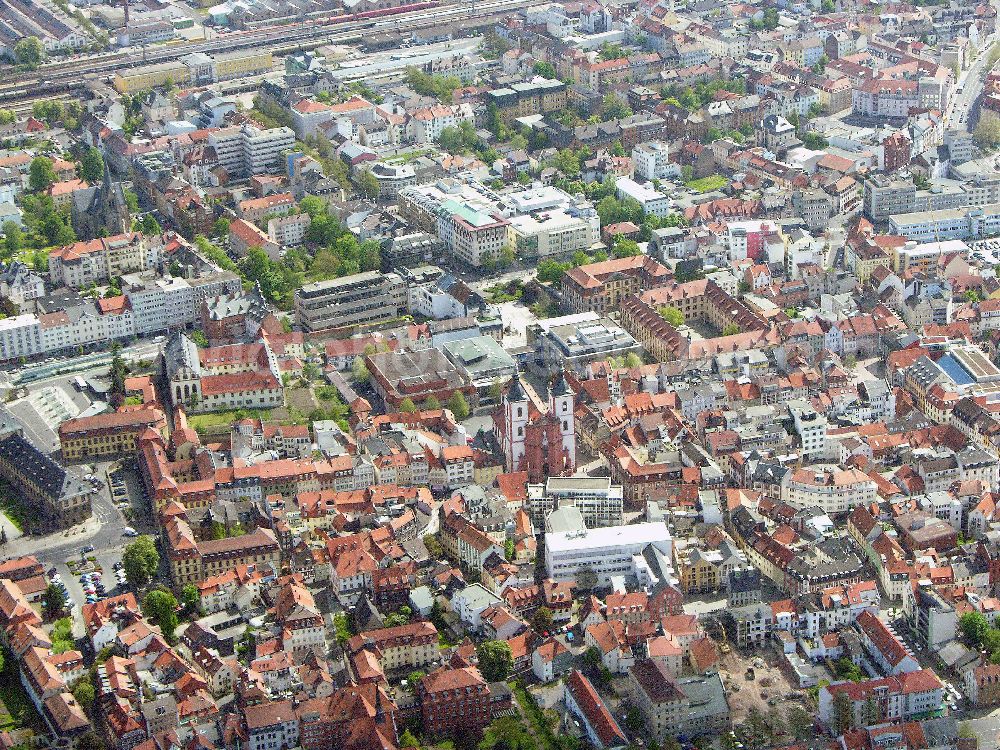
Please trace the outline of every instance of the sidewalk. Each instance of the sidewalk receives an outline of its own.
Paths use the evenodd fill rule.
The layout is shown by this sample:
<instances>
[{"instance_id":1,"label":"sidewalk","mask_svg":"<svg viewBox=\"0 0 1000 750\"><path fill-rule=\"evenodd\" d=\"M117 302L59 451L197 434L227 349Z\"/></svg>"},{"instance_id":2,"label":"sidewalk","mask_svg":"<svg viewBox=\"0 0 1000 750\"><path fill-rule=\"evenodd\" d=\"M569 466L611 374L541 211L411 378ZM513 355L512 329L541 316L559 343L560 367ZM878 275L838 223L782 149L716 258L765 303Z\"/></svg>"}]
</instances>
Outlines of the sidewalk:
<instances>
[{"instance_id":1,"label":"sidewalk","mask_svg":"<svg viewBox=\"0 0 1000 750\"><path fill-rule=\"evenodd\" d=\"M14 525L6 515L0 512L0 528L2 528L5 533L8 543L16 540L23 536L23 533L19 530Z\"/></svg>"},{"instance_id":2,"label":"sidewalk","mask_svg":"<svg viewBox=\"0 0 1000 750\"><path fill-rule=\"evenodd\" d=\"M97 534L101 527L101 523L99 519L93 516L82 523L70 529L58 532L41 537L36 537L19 534L19 538L11 539L8 535L8 542L0 546L0 555L7 557L13 557L31 554L37 555L66 546L68 551L78 545L85 542ZM4 522L10 523L6 518L0 515Z\"/></svg>"}]
</instances>

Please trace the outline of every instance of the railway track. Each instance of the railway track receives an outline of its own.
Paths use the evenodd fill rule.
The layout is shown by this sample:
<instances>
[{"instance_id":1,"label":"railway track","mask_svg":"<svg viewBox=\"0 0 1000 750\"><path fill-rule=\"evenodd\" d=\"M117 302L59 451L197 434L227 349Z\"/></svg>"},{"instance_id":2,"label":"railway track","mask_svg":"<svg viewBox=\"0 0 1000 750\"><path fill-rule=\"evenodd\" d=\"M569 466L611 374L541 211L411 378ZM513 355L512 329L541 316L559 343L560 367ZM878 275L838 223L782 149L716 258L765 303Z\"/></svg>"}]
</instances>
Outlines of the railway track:
<instances>
[{"instance_id":1,"label":"railway track","mask_svg":"<svg viewBox=\"0 0 1000 750\"><path fill-rule=\"evenodd\" d=\"M71 94L86 77L113 73L121 69L174 60L195 52L219 53L258 47L268 48L272 52L289 50L304 42L342 41L365 32L394 30L403 32L440 25L458 17L485 18L531 5L531 0L495 0L475 5L452 4L395 15L385 18L368 18L325 25L313 23L224 34L214 39L159 48L144 55L133 52L112 53L95 58L45 66L33 73L16 76L0 85L0 107L15 108L19 103L43 97L50 98L59 94Z\"/></svg>"}]
</instances>

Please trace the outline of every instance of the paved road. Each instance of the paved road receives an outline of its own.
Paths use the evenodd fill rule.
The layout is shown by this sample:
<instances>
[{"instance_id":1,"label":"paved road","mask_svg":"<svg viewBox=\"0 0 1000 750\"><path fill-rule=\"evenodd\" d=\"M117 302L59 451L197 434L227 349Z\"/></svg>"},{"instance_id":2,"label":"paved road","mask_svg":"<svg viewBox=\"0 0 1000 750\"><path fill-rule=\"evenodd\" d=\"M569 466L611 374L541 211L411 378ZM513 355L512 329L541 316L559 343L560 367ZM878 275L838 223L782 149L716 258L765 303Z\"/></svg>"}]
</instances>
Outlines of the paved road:
<instances>
[{"instance_id":1,"label":"paved road","mask_svg":"<svg viewBox=\"0 0 1000 750\"><path fill-rule=\"evenodd\" d=\"M973 130L977 116L975 110L977 101L983 89L984 78L988 70L988 61L990 50L996 39L995 35L991 35L983 42L982 51L970 67L959 76L958 85L962 86L962 91L955 94L952 98L946 117L946 123L951 127L965 128L968 132Z\"/></svg>"},{"instance_id":2,"label":"paved road","mask_svg":"<svg viewBox=\"0 0 1000 750\"><path fill-rule=\"evenodd\" d=\"M64 531L39 537L28 536L0 545L0 556L5 557L33 554L46 566L64 562L69 558L78 556L84 546L91 545L95 547L99 555L117 550L119 554L124 545L123 529L130 524L142 532L151 528L147 518L128 523L119 508L113 503L108 487L104 485L94 496L92 517L83 523ZM103 478L108 463L98 464L97 475ZM139 493L133 480L128 483L131 494ZM142 498L135 498L134 503L140 503Z\"/></svg>"},{"instance_id":3,"label":"paved road","mask_svg":"<svg viewBox=\"0 0 1000 750\"><path fill-rule=\"evenodd\" d=\"M1000 708L987 715L979 718L974 718L968 719L964 722L979 740L979 747L986 749L1000 747Z\"/></svg>"}]
</instances>

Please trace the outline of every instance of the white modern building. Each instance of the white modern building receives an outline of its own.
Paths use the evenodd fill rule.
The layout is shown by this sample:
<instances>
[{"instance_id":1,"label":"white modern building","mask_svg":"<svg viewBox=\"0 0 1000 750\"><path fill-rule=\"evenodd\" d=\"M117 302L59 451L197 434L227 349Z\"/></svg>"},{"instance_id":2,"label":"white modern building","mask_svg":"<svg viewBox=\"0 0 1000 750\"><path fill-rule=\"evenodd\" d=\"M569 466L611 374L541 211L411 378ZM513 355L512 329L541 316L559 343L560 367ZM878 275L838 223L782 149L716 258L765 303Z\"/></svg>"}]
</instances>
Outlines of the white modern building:
<instances>
[{"instance_id":1,"label":"white modern building","mask_svg":"<svg viewBox=\"0 0 1000 750\"><path fill-rule=\"evenodd\" d=\"M672 539L666 523L657 522L615 526L595 529L572 530L547 534L545 540L546 570L548 577L558 581L573 581L581 569L589 568L596 573L599 587L610 585L612 577L625 577L642 567L642 560L635 561L648 547L652 547L667 559L671 559Z\"/></svg>"},{"instance_id":2,"label":"white modern building","mask_svg":"<svg viewBox=\"0 0 1000 750\"><path fill-rule=\"evenodd\" d=\"M527 488L529 511L533 522L539 528L550 513L560 508L575 507L580 513L587 528L598 528L624 524L623 507L623 488L619 485L612 485L610 477L573 476L569 477L549 477L544 484L529 484Z\"/></svg>"},{"instance_id":3,"label":"white modern building","mask_svg":"<svg viewBox=\"0 0 1000 750\"><path fill-rule=\"evenodd\" d=\"M0 319L0 360L6 361L17 359L21 357L31 357L44 351L42 344L41 331L38 319L33 314L24 314L13 317Z\"/></svg>"},{"instance_id":4,"label":"white modern building","mask_svg":"<svg viewBox=\"0 0 1000 750\"><path fill-rule=\"evenodd\" d=\"M649 183L641 184L627 177L619 177L616 183L616 190L618 199L631 198L637 201L645 213L665 218L670 212L670 198L657 190Z\"/></svg>"},{"instance_id":5,"label":"white modern building","mask_svg":"<svg viewBox=\"0 0 1000 750\"><path fill-rule=\"evenodd\" d=\"M825 455L828 423L827 419L816 411L811 404L803 399L796 399L788 402L789 411L793 419L795 430L799 436L801 444L801 451L804 457L811 458L820 458Z\"/></svg>"},{"instance_id":6,"label":"white modern building","mask_svg":"<svg viewBox=\"0 0 1000 750\"><path fill-rule=\"evenodd\" d=\"M481 618L482 612L493 605L502 604L504 601L477 582L454 594L452 598L452 608L464 624L477 632L482 626Z\"/></svg>"},{"instance_id":7,"label":"white modern building","mask_svg":"<svg viewBox=\"0 0 1000 750\"><path fill-rule=\"evenodd\" d=\"M436 142L445 128L457 128L463 121L474 122L474 114L471 104L466 103L452 105L440 104L416 110L411 115L407 125L408 134L415 143L422 144Z\"/></svg>"},{"instance_id":8,"label":"white modern building","mask_svg":"<svg viewBox=\"0 0 1000 750\"><path fill-rule=\"evenodd\" d=\"M669 179L681 176L681 169L679 164L670 162L667 143L656 141L652 141L638 144L633 150L631 156L633 163L636 178L648 181Z\"/></svg>"},{"instance_id":9,"label":"white modern building","mask_svg":"<svg viewBox=\"0 0 1000 750\"><path fill-rule=\"evenodd\" d=\"M251 123L220 129L209 134L209 144L215 148L220 163L232 176L244 176L268 173L280 163L283 152L295 150L295 132L290 128L282 126L273 128L261 128Z\"/></svg>"},{"instance_id":10,"label":"white modern building","mask_svg":"<svg viewBox=\"0 0 1000 750\"><path fill-rule=\"evenodd\" d=\"M147 276L143 274L130 274L123 276L123 293L128 298L135 321L135 333L142 335L192 323L197 319L200 301L225 294L234 294L241 290L240 278L231 272L221 272L207 277L191 280L175 277Z\"/></svg>"}]
</instances>

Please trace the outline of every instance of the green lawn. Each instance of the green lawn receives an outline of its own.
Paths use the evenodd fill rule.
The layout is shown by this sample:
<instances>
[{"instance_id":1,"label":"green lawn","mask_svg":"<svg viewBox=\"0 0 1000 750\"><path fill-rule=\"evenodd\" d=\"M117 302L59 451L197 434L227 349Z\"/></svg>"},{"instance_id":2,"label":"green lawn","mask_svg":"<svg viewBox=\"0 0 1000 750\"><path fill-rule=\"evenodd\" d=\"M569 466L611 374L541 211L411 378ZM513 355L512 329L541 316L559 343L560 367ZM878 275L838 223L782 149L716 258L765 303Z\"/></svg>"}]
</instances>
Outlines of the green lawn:
<instances>
[{"instance_id":1,"label":"green lawn","mask_svg":"<svg viewBox=\"0 0 1000 750\"><path fill-rule=\"evenodd\" d=\"M0 481L0 510L10 521L14 527L23 533L27 523L27 515L22 505L16 492L15 493L7 482Z\"/></svg>"},{"instance_id":2,"label":"green lawn","mask_svg":"<svg viewBox=\"0 0 1000 750\"><path fill-rule=\"evenodd\" d=\"M721 175L714 174L703 178L689 181L685 183L686 187L690 188L702 193L709 192L723 188L728 184L729 180Z\"/></svg>"},{"instance_id":3,"label":"green lawn","mask_svg":"<svg viewBox=\"0 0 1000 750\"><path fill-rule=\"evenodd\" d=\"M191 415L187 418L189 426L196 430L211 430L230 426L235 422L248 417L262 419L266 421L270 419L270 410L242 410L233 410Z\"/></svg>"}]
</instances>

